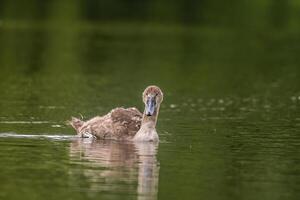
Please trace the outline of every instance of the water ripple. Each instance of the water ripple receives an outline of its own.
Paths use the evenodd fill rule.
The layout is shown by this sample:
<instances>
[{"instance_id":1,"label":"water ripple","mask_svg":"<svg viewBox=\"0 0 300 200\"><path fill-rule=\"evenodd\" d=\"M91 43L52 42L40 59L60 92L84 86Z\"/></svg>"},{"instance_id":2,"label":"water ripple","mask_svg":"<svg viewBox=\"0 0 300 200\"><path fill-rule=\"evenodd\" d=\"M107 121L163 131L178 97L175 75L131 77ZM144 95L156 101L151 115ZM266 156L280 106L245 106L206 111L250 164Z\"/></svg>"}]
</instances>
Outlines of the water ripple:
<instances>
[{"instance_id":1,"label":"water ripple","mask_svg":"<svg viewBox=\"0 0 300 200\"><path fill-rule=\"evenodd\" d=\"M33 135L31 134L26 134L8 133L0 133L0 138L22 138L39 139L45 139L62 140L67 140L76 139L79 138L75 135L56 135L38 134Z\"/></svg>"}]
</instances>

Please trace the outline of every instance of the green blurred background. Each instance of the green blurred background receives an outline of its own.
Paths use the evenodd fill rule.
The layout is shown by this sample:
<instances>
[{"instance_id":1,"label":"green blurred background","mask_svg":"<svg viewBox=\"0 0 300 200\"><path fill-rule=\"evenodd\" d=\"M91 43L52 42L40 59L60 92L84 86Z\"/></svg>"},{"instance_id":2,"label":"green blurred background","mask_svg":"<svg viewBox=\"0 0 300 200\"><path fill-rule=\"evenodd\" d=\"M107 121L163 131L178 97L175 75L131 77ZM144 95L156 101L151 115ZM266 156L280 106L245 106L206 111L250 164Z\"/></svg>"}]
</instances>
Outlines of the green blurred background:
<instances>
[{"instance_id":1,"label":"green blurred background","mask_svg":"<svg viewBox=\"0 0 300 200\"><path fill-rule=\"evenodd\" d=\"M195 1L191 0L165 1L140 1L136 0L104 1L66 1L2 0L0 4L0 43L1 89L3 105L2 111L8 117L14 115L6 105L19 100L24 103L28 99L28 104L38 105L55 104L59 102L59 106L73 105L74 113L83 112L74 105L90 104L93 108L97 105L112 106L116 104L135 105L141 102L136 98L137 90L139 94L148 84L158 84L170 94L182 94L172 98L188 96L215 98L232 96L245 97L258 95L271 100L276 97L288 100L299 96L299 59L300 3L295 0L225 1ZM114 95L126 87L125 96L123 92L118 99ZM59 119L62 120L70 114L65 112ZM109 98L114 101L102 100ZM96 103L95 99L101 101Z\"/></svg>"}]
</instances>

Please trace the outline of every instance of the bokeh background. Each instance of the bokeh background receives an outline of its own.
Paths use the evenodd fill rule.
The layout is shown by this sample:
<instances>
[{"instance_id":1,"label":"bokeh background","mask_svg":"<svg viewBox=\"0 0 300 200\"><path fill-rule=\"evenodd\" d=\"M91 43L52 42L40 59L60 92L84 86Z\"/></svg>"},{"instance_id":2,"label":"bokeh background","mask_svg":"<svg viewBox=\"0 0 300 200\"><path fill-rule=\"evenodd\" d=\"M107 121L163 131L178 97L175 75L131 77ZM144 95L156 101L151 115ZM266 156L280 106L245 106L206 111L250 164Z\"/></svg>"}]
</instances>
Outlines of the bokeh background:
<instances>
[{"instance_id":1,"label":"bokeh background","mask_svg":"<svg viewBox=\"0 0 300 200\"><path fill-rule=\"evenodd\" d=\"M157 199L299 199L300 177L299 159L300 131L300 0L229 0L225 1L211 0L87 0L0 0L0 133L73 135L74 131L63 123L73 115L78 117L81 113L85 118L103 114L118 106L143 108L141 93L146 86L152 84L160 85L165 94L158 125L161 142L157 155L160 165ZM7 199L91 199L102 198L113 199L136 198L135 186L137 182L98 183L92 191L89 186L96 180L84 175L88 167L72 161L69 155L70 141L58 141L0 138L1 160L0 197ZM99 189L106 184L113 186L120 185L126 188L110 187ZM80 185L79 190L74 184Z\"/></svg>"}]
</instances>

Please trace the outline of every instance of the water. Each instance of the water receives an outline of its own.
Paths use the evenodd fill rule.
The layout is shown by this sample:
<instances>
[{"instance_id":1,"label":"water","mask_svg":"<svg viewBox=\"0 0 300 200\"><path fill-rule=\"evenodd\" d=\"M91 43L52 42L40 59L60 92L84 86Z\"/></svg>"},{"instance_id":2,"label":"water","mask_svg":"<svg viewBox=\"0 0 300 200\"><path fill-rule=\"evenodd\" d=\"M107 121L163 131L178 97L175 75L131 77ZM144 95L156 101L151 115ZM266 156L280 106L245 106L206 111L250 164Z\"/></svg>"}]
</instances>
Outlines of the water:
<instances>
[{"instance_id":1,"label":"water","mask_svg":"<svg viewBox=\"0 0 300 200\"><path fill-rule=\"evenodd\" d=\"M161 4L156 1L128 2L121 4L91 2L82 7L78 2L73 4L60 0L45 4L30 1L25 5L10 1L0 1L0 159L0 199L193 199L299 199L300 189L300 80L299 55L300 51L299 4L293 1L247 1L232 2L233 7L212 1L177 1ZM77 138L73 130L64 123L72 116L81 116L85 119L106 113L118 106L143 108L141 92L149 84L158 84L166 95L162 105L157 128L161 142L157 145L98 141Z\"/></svg>"}]
</instances>

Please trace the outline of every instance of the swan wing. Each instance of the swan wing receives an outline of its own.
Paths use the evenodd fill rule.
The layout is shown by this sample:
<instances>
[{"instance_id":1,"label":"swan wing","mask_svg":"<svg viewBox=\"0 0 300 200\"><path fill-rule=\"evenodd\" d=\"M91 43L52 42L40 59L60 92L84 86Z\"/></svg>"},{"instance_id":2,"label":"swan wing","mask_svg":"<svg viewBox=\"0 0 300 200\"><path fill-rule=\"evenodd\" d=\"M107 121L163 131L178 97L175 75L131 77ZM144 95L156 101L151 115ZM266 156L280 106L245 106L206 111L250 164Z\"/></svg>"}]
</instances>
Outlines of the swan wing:
<instances>
[{"instance_id":1,"label":"swan wing","mask_svg":"<svg viewBox=\"0 0 300 200\"><path fill-rule=\"evenodd\" d=\"M114 131L117 135L121 137L124 136L134 136L141 126L142 117L142 113L137 109L135 108L126 108L128 109L121 108L117 108L111 111L111 117L113 124Z\"/></svg>"}]
</instances>

